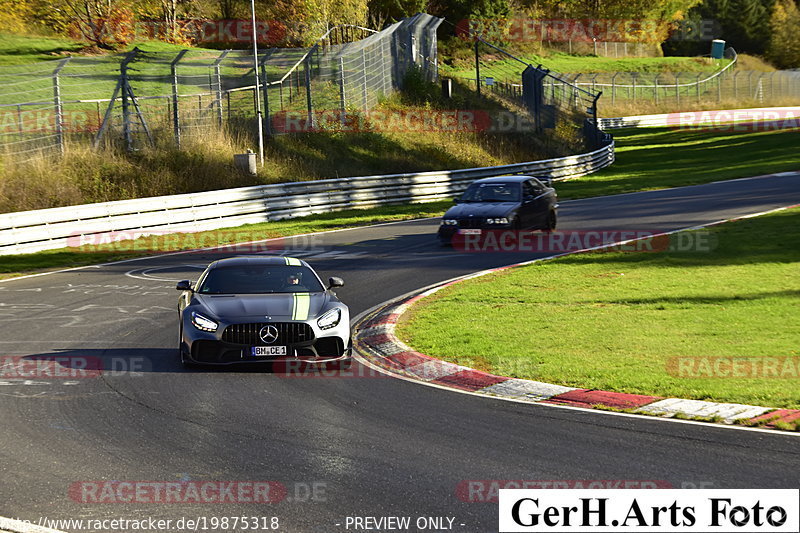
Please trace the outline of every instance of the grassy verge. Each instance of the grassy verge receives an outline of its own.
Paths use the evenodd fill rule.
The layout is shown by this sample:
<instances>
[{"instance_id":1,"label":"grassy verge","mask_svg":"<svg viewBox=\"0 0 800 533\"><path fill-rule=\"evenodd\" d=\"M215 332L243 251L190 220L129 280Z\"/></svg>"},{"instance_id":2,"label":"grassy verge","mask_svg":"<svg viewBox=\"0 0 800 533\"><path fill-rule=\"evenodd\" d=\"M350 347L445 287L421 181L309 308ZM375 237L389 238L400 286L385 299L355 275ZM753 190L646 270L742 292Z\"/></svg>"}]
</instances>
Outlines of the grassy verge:
<instances>
[{"instance_id":1,"label":"grassy verge","mask_svg":"<svg viewBox=\"0 0 800 533\"><path fill-rule=\"evenodd\" d=\"M784 171L800 170L800 152L796 149L800 133L791 130L758 132L736 131L732 126L729 131L677 130L670 128L647 128L618 130L613 133L617 144L617 160L610 168L589 176L559 184L557 188L561 198L579 198L683 186Z\"/></svg>"},{"instance_id":2,"label":"grassy verge","mask_svg":"<svg viewBox=\"0 0 800 533\"><path fill-rule=\"evenodd\" d=\"M417 350L453 362L509 376L587 388L800 409L800 326L796 319L800 311L800 208L712 228L718 244L711 252L605 253L580 254L489 275L450 287L420 302L399 328L399 336ZM714 358L740 358L748 368L767 368L778 357L777 375L766 371L733 378L731 367L718 366Z\"/></svg>"},{"instance_id":3,"label":"grassy verge","mask_svg":"<svg viewBox=\"0 0 800 533\"><path fill-rule=\"evenodd\" d=\"M79 248L59 249L29 254L2 256L0 263L0 279L53 269L74 267L177 251L245 242L367 225L381 222L405 220L440 215L453 202L441 201L423 204L389 206L359 210L349 210L282 221L271 222L186 234L179 238L172 236L143 237L139 239Z\"/></svg>"}]
</instances>

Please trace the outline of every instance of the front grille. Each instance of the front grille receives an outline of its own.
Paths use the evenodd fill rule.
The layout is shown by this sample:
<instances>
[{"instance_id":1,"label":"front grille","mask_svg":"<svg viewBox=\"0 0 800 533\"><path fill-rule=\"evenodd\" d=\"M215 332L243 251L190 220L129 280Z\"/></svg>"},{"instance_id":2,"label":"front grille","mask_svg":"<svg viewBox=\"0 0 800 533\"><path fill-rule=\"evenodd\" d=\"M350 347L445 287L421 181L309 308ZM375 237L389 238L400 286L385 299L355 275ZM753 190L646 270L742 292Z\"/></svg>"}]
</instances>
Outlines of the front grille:
<instances>
[{"instance_id":1,"label":"front grille","mask_svg":"<svg viewBox=\"0 0 800 533\"><path fill-rule=\"evenodd\" d=\"M283 345L309 342L314 339L314 334L311 326L305 323L300 323L291 322L287 323L260 323L234 324L225 328L222 335L222 341L230 343L255 346L267 344L261 340L259 333L262 328L269 325L275 326L278 330L278 338L270 345Z\"/></svg>"},{"instance_id":2,"label":"front grille","mask_svg":"<svg viewBox=\"0 0 800 533\"><path fill-rule=\"evenodd\" d=\"M458 219L458 227L466 229L480 229L483 223L483 219L478 217L473 217L471 218L466 218Z\"/></svg>"}]
</instances>

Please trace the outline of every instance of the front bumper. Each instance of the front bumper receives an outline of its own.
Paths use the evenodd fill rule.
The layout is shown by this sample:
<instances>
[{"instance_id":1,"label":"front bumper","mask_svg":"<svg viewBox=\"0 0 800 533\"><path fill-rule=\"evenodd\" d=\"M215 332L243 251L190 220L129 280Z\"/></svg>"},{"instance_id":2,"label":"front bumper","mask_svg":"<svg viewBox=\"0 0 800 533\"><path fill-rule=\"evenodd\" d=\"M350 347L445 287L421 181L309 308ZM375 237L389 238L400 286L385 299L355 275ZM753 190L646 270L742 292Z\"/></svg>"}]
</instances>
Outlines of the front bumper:
<instances>
[{"instance_id":1,"label":"front bumper","mask_svg":"<svg viewBox=\"0 0 800 533\"><path fill-rule=\"evenodd\" d=\"M287 346L286 355L266 357L251 355L251 347L256 346L267 346L263 343L248 341L231 342L222 339L225 328L234 324L221 324L217 332L200 331L192 325L189 319L184 317L183 332L181 343L182 357L184 361L206 365L223 365L265 363L273 363L283 361L300 361L311 364L318 364L348 361L352 356L352 346L348 317L343 317L342 323L328 330L320 330L314 321L306 321L313 332L313 338L296 342L276 342L275 345Z\"/></svg>"}]
</instances>

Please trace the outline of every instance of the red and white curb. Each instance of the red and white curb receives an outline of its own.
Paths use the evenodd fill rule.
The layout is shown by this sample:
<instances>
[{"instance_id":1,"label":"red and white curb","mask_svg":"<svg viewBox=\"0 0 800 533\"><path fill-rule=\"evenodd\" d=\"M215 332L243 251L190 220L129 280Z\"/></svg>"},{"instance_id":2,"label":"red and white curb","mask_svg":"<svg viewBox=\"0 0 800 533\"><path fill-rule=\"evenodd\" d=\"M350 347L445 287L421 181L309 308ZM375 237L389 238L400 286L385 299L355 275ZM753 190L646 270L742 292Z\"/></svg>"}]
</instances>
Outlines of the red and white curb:
<instances>
[{"instance_id":1,"label":"red and white curb","mask_svg":"<svg viewBox=\"0 0 800 533\"><path fill-rule=\"evenodd\" d=\"M414 350L395 337L395 327L402 315L418 301L456 283L495 272L527 265L561 256L588 251L587 249L483 271L444 282L416 295L385 304L356 324L355 344L366 361L389 373L409 379L476 394L525 402L568 406L593 409L600 408L625 410L630 413L675 418L701 419L732 424L737 422L745 426L758 426L775 429L777 423L788 423L800 420L800 410L774 408L751 405L671 398L578 388L496 375L440 360ZM671 232L663 235L712 226L794 208L799 204ZM636 239L615 244L628 244ZM612 246L607 244L592 250Z\"/></svg>"}]
</instances>

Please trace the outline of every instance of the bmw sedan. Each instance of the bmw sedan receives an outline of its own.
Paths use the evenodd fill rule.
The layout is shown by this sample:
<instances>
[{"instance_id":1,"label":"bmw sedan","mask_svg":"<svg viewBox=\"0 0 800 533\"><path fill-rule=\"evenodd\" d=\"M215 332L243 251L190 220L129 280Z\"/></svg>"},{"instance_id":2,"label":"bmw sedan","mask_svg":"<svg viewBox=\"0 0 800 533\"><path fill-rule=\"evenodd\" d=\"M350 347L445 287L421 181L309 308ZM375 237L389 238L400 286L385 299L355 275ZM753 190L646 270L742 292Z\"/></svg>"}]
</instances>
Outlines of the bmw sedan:
<instances>
[{"instance_id":1,"label":"bmw sedan","mask_svg":"<svg viewBox=\"0 0 800 533\"><path fill-rule=\"evenodd\" d=\"M556 210L558 206L556 190L535 177L511 175L486 178L473 182L451 208L443 216L438 232L438 238L442 244L450 244L454 235L474 235L486 230L503 230L540 229L550 231L556 229L557 217Z\"/></svg>"},{"instance_id":2,"label":"bmw sedan","mask_svg":"<svg viewBox=\"0 0 800 533\"><path fill-rule=\"evenodd\" d=\"M326 286L307 262L294 258L267 256L225 258L211 263L201 275L195 287L189 280L180 281L176 287L181 293L179 301L179 350L181 362L187 365L193 364L224 365L239 363L266 362L293 360L329 364L343 368L349 366L352 352L349 310L337 297L332 289L343 286L341 278L331 277Z\"/></svg>"}]
</instances>

